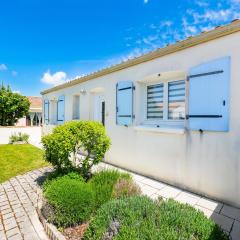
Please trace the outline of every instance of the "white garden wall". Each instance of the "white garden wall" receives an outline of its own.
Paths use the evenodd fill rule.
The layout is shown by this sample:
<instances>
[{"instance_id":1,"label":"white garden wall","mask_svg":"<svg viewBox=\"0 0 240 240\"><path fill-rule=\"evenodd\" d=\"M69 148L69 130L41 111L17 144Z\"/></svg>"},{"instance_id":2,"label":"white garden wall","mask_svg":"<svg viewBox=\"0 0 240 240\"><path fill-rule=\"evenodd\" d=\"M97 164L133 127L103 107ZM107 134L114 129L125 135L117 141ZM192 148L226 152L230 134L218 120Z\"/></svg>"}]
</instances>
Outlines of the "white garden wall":
<instances>
[{"instance_id":1,"label":"white garden wall","mask_svg":"<svg viewBox=\"0 0 240 240\"><path fill-rule=\"evenodd\" d=\"M9 142L9 138L13 133L17 133L19 132L28 134L30 136L29 139L29 143L35 146L40 147L42 128L40 127L0 127L0 144L8 144Z\"/></svg>"}]
</instances>

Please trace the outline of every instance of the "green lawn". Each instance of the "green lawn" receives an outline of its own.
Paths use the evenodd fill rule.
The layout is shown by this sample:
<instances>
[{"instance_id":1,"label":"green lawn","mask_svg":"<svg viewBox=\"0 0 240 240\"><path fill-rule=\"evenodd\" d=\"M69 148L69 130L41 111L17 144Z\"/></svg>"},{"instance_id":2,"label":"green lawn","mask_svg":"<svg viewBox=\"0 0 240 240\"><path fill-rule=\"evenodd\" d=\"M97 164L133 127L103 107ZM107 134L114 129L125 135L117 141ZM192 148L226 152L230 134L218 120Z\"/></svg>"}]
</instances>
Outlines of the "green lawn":
<instances>
[{"instance_id":1,"label":"green lawn","mask_svg":"<svg viewBox=\"0 0 240 240\"><path fill-rule=\"evenodd\" d=\"M43 159L43 151L40 149L33 146L29 144L25 144L23 145L0 145L0 183L5 181L9 179L14 176L25 173L31 170L47 166L47 164Z\"/></svg>"}]
</instances>

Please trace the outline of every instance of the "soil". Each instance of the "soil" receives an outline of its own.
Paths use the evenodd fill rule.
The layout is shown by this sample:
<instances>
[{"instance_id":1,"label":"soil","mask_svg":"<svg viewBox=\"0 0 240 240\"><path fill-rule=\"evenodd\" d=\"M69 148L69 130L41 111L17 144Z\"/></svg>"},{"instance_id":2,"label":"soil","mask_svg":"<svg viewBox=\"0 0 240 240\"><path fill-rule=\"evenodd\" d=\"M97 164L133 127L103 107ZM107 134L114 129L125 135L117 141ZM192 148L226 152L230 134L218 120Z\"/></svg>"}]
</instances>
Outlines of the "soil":
<instances>
[{"instance_id":1,"label":"soil","mask_svg":"<svg viewBox=\"0 0 240 240\"><path fill-rule=\"evenodd\" d=\"M71 227L64 229L63 233L64 235L67 240L81 240L83 237L85 232L88 227L89 223L85 223L83 224L75 227Z\"/></svg>"}]
</instances>

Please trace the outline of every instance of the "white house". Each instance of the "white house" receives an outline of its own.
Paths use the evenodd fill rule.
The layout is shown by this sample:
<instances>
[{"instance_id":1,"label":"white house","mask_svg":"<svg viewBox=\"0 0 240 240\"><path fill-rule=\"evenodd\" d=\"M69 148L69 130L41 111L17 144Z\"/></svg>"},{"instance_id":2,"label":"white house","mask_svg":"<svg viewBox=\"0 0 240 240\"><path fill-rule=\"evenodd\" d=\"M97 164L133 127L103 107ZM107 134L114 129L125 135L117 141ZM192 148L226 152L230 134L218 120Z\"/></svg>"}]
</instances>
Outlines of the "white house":
<instances>
[{"instance_id":1,"label":"white house","mask_svg":"<svg viewBox=\"0 0 240 240\"><path fill-rule=\"evenodd\" d=\"M24 118L19 119L17 123L16 122L16 126L20 127L35 126L40 126L42 122L42 99L41 97L27 96L28 99L30 103L30 106L28 115L23 117Z\"/></svg>"},{"instance_id":2,"label":"white house","mask_svg":"<svg viewBox=\"0 0 240 240\"><path fill-rule=\"evenodd\" d=\"M66 121L77 119L102 121L112 141L112 146L106 157L107 162L197 193L240 207L240 19L229 24L176 43L134 59L116 65L52 88L42 92L44 103L44 121L43 130L44 134L50 132L53 127Z\"/></svg>"}]
</instances>

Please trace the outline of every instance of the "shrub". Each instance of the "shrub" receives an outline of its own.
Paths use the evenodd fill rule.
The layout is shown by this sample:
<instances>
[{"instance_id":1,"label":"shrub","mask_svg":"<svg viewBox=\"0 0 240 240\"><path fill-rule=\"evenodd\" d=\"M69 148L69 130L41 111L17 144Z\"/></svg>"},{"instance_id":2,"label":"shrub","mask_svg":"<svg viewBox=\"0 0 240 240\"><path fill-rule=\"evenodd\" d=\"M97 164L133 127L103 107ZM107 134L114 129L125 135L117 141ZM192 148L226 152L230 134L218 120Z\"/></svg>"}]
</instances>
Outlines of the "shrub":
<instances>
[{"instance_id":1,"label":"shrub","mask_svg":"<svg viewBox=\"0 0 240 240\"><path fill-rule=\"evenodd\" d=\"M141 190L139 186L130 179L119 179L116 183L113 188L113 197L116 198L127 197L136 195L140 195L141 194Z\"/></svg>"},{"instance_id":2,"label":"shrub","mask_svg":"<svg viewBox=\"0 0 240 240\"><path fill-rule=\"evenodd\" d=\"M188 205L178 203L173 200L155 202L147 197L143 196L135 196L133 197L113 200L105 204L98 210L96 215L90 223L89 227L84 236L84 240L100 240L113 239L124 240L128 239L135 240L145 240L149 239L154 240L176 240L183 239L206 240L224 240L228 238L220 228L211 220L206 218L201 212L196 210Z\"/></svg>"},{"instance_id":3,"label":"shrub","mask_svg":"<svg viewBox=\"0 0 240 240\"><path fill-rule=\"evenodd\" d=\"M95 197L94 192L91 187L91 186L83 182L78 179L71 179L71 176L67 175L69 176L60 177L53 180L49 183L45 189L44 194L48 202L52 207L54 212L48 220L53 223L58 227L64 227L73 226L79 224L88 220L95 209L95 200L94 202Z\"/></svg>"},{"instance_id":4,"label":"shrub","mask_svg":"<svg viewBox=\"0 0 240 240\"><path fill-rule=\"evenodd\" d=\"M53 130L53 133L45 136L42 139L43 146L45 150L45 159L53 165L59 169L78 169L85 178L89 178L92 166L99 163L103 158L106 152L110 146L110 140L106 134L104 126L100 122L86 121L72 121L57 127Z\"/></svg>"},{"instance_id":5,"label":"shrub","mask_svg":"<svg viewBox=\"0 0 240 240\"><path fill-rule=\"evenodd\" d=\"M97 174L93 176L89 183L92 187L96 193L96 201L97 207L99 207L103 204L111 199L113 195L113 190L114 186L120 178L121 179L131 179L131 177L129 174L125 173L120 173L119 171L113 170L107 170L99 172Z\"/></svg>"},{"instance_id":6,"label":"shrub","mask_svg":"<svg viewBox=\"0 0 240 240\"><path fill-rule=\"evenodd\" d=\"M29 139L29 135L25 133L17 132L19 133L13 133L9 138L9 142L12 143L21 142L28 143Z\"/></svg>"},{"instance_id":7,"label":"shrub","mask_svg":"<svg viewBox=\"0 0 240 240\"><path fill-rule=\"evenodd\" d=\"M47 190L46 189L51 182L59 178L64 179L72 179L77 180L83 182L85 182L85 180L78 172L72 171L69 172L57 170L53 172L52 172L48 175L46 180L44 182L43 186L43 190Z\"/></svg>"}]
</instances>

